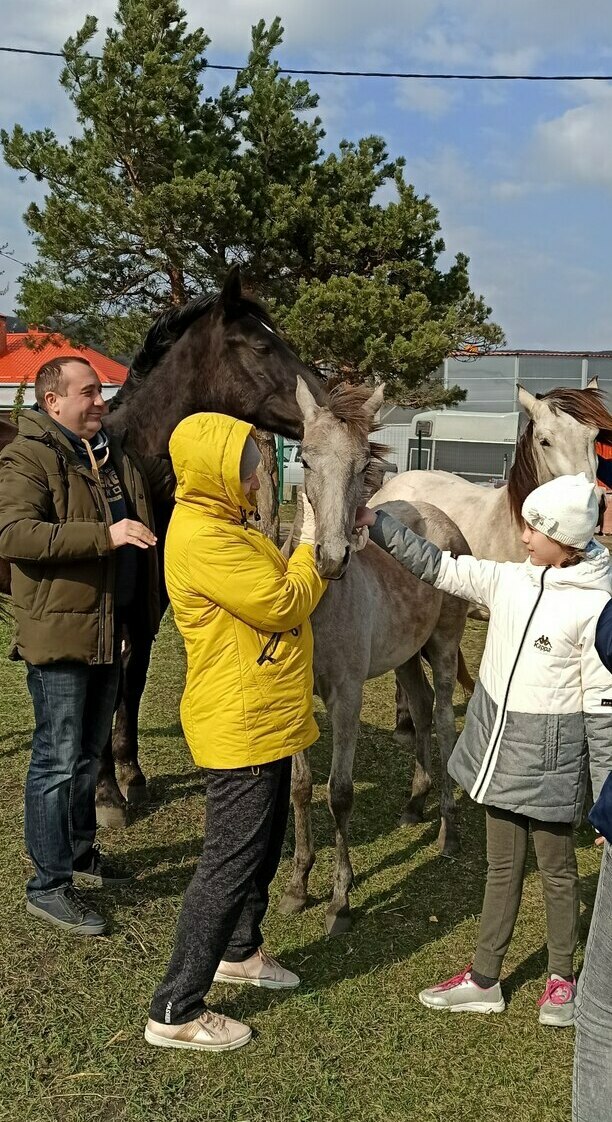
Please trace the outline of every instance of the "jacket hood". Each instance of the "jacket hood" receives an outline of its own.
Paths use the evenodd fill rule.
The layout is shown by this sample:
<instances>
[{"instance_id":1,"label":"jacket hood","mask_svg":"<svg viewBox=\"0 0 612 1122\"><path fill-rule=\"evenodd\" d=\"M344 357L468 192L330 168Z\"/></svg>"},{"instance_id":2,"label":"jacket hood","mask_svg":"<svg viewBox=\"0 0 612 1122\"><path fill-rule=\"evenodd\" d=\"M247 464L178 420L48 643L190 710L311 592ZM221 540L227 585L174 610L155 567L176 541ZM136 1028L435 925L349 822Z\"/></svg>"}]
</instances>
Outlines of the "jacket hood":
<instances>
[{"instance_id":1,"label":"jacket hood","mask_svg":"<svg viewBox=\"0 0 612 1122\"><path fill-rule=\"evenodd\" d=\"M213 413L198 413L185 418L175 429L170 439L169 450L177 482L176 502L197 505L213 516L240 521L242 514L250 504L242 488L240 478L240 462L247 438L255 432L249 423L223 414Z\"/></svg>"},{"instance_id":2,"label":"jacket hood","mask_svg":"<svg viewBox=\"0 0 612 1122\"><path fill-rule=\"evenodd\" d=\"M609 551L594 540L590 540L586 548L586 558L577 564L566 568L549 568L546 577L546 587L560 587L573 586L580 589L601 590L612 594L612 571ZM529 558L525 563L527 572L534 584L539 585L543 570L543 566L534 566Z\"/></svg>"}]
</instances>

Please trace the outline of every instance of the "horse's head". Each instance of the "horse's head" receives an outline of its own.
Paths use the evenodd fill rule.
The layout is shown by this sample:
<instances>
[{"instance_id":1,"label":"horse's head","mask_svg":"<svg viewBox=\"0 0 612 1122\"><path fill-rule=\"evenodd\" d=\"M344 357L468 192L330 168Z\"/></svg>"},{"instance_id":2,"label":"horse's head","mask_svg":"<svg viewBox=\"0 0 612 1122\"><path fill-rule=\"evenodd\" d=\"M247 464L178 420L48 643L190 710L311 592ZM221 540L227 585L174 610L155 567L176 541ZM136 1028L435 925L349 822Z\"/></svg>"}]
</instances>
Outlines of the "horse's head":
<instances>
[{"instance_id":1,"label":"horse's head","mask_svg":"<svg viewBox=\"0 0 612 1122\"><path fill-rule=\"evenodd\" d=\"M537 485L563 475L573 475L583 472L593 483L596 478L597 459L594 445L600 428L594 411L587 407L597 405L599 396L596 390L579 391L558 389L547 395L536 398L523 387L519 387L519 402L530 418L531 450L536 471ZM582 401L580 395L585 397L592 394L594 402Z\"/></svg>"},{"instance_id":2,"label":"horse's head","mask_svg":"<svg viewBox=\"0 0 612 1122\"><path fill-rule=\"evenodd\" d=\"M299 378L296 395L303 420L302 462L304 469L304 489L315 511L316 525L315 557L320 576L335 580L344 574L350 559L356 508L364 501L368 482L368 471L384 449L368 440L368 434L374 429L374 418L383 400L384 386L375 390L343 384L331 391L325 404L319 405L305 383Z\"/></svg>"},{"instance_id":3,"label":"horse's head","mask_svg":"<svg viewBox=\"0 0 612 1122\"><path fill-rule=\"evenodd\" d=\"M592 383L585 390L559 387L536 397L519 385L519 401L530 419L517 444L515 459L509 476L508 489L513 518L520 525L522 504L527 495L539 485L559 476L583 472L593 483L596 478L597 461L595 442L598 436L608 442L612 441L612 416L608 411L599 390Z\"/></svg>"},{"instance_id":4,"label":"horse's head","mask_svg":"<svg viewBox=\"0 0 612 1122\"><path fill-rule=\"evenodd\" d=\"M262 428L297 439L301 436L302 418L296 399L297 378L301 378L319 403L325 398L322 384L312 370L306 366L276 332L268 314L257 301L243 293L239 268L235 265L228 273L211 318L210 331L212 358L223 384L224 412L232 412ZM210 382L203 390L202 410L210 409ZM236 399L234 411L227 399L233 391ZM197 331L197 322L191 330Z\"/></svg>"}]
</instances>

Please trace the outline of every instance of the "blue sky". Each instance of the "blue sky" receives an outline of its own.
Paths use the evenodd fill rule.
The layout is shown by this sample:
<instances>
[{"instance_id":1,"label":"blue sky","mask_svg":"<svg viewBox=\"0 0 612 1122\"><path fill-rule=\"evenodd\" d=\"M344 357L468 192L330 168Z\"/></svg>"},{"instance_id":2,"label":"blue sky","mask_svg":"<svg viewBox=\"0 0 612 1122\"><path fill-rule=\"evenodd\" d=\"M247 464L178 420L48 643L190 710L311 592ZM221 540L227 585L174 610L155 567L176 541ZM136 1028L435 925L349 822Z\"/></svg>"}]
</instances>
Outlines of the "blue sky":
<instances>
[{"instance_id":1,"label":"blue sky","mask_svg":"<svg viewBox=\"0 0 612 1122\"><path fill-rule=\"evenodd\" d=\"M391 154L407 157L407 177L438 206L449 256L460 250L470 255L472 286L486 297L512 348L547 347L558 349L612 349L612 222L612 83L454 83L320 77L311 80L321 97L320 112L327 130L326 147L373 132L386 138ZM612 5L609 0L514 0L503 10L499 0L339 0L227 0L208 3L184 2L191 24L204 26L213 40L208 52L210 62L241 62L246 54L251 23L280 14L287 31L279 57L286 65L327 68L443 71L612 73ZM18 121L28 128L50 127L64 137L74 128L70 105L58 85L60 60L0 55L0 120L5 128ZM1 41L6 44L57 50L88 13L98 15L102 29L112 21L114 4L75 0L31 0L25 8L13 5L3 13ZM7 241L18 259L31 260L32 250L20 216L30 200L43 194L40 185L19 182L16 172L0 167L0 245ZM20 265L0 258L9 292L0 299L3 311L13 307Z\"/></svg>"}]
</instances>

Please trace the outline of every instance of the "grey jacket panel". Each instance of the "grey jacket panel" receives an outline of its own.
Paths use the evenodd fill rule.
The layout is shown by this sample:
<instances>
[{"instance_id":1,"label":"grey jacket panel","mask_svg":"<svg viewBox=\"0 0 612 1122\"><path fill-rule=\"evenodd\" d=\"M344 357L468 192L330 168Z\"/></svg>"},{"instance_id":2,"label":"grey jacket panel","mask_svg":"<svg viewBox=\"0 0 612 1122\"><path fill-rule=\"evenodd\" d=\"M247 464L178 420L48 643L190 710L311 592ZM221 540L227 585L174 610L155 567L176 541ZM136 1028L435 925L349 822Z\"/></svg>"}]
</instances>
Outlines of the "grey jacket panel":
<instances>
[{"instance_id":1,"label":"grey jacket panel","mask_svg":"<svg viewBox=\"0 0 612 1122\"><path fill-rule=\"evenodd\" d=\"M438 575L442 558L442 551L433 543L419 536L392 516L380 509L375 523L369 530L369 538L411 571L416 577L430 584L434 584Z\"/></svg>"},{"instance_id":2,"label":"grey jacket panel","mask_svg":"<svg viewBox=\"0 0 612 1122\"><path fill-rule=\"evenodd\" d=\"M578 822L581 816L586 792L589 755L585 738L585 719L582 713L564 714L535 714L509 711L506 715L500 735L499 753L489 784L479 801L542 821ZM466 715L466 724L449 761L448 772L467 792L472 792L477 781L496 720L497 707L479 680Z\"/></svg>"}]
</instances>

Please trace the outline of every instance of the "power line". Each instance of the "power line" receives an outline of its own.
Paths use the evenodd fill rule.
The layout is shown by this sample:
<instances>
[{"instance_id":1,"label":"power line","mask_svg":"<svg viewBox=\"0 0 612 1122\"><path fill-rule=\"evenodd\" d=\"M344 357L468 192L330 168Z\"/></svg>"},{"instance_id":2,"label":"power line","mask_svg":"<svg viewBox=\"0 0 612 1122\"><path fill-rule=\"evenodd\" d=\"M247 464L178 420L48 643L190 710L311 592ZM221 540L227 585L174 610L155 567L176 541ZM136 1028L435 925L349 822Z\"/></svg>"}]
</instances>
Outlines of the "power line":
<instances>
[{"instance_id":1,"label":"power line","mask_svg":"<svg viewBox=\"0 0 612 1122\"><path fill-rule=\"evenodd\" d=\"M297 76L326 76L395 79L474 81L516 81L539 82L565 82L569 81L584 82L588 81L601 82L612 82L612 74L500 74L433 72L368 71L278 67L279 73ZM36 56L66 58L62 52L0 46L0 52ZM245 69L244 65L206 63L206 69L224 71L239 72ZM101 60L101 56L86 54L86 58Z\"/></svg>"},{"instance_id":2,"label":"power line","mask_svg":"<svg viewBox=\"0 0 612 1122\"><path fill-rule=\"evenodd\" d=\"M26 263L15 257L12 253L8 253L0 249L0 256L7 258L7 259L16 263L27 267L27 263Z\"/></svg>"}]
</instances>

